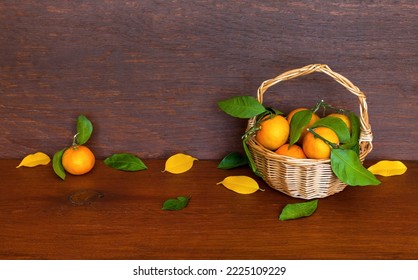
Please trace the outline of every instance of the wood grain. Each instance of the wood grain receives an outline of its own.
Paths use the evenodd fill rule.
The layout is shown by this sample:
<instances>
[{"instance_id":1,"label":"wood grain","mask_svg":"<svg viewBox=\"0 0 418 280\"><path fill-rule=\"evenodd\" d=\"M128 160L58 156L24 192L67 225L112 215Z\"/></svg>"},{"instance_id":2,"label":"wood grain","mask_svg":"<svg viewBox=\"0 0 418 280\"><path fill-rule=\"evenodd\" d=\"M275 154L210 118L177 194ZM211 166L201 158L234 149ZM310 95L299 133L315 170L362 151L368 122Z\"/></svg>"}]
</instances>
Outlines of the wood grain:
<instances>
[{"instance_id":1,"label":"wood grain","mask_svg":"<svg viewBox=\"0 0 418 280\"><path fill-rule=\"evenodd\" d=\"M64 182L54 174L50 165L31 168L16 168L18 160L0 160L2 178L0 186L0 219L1 223L0 240L0 259L416 259L418 255L418 215L416 199L418 192L415 181L418 173L418 162L405 162L409 170L404 175L384 178L380 186L370 187L348 187L341 193L319 200L317 211L311 217L289 221L279 221L278 217L285 204L304 201L291 198L270 188L261 179L256 179L264 190L250 195L239 195L217 184L229 175L246 175L254 177L248 167L229 170L218 170L216 161L197 161L190 171L180 175L161 173L165 162L161 160L149 160L145 162L150 169L138 172L124 172L111 169L99 161L91 173L81 176L69 176ZM161 210L163 201L180 195L191 196L188 208L175 212ZM68 197L83 189L91 192L78 195L78 199L88 198L90 203L71 203ZM94 192L102 194L95 197Z\"/></svg>"},{"instance_id":2,"label":"wood grain","mask_svg":"<svg viewBox=\"0 0 418 280\"><path fill-rule=\"evenodd\" d=\"M0 1L0 128L2 132L0 158L19 158L38 149L51 154L71 143L76 116L83 113L93 121L95 131L90 145L100 159L116 152L127 151L139 154L144 158L165 158L175 152L187 152L201 159L219 159L228 152L241 149L240 138L246 123L227 116L217 108L217 101L238 95L255 95L260 83L285 71L313 63L324 63L353 82L367 94L375 148L369 157L411 160L418 159L418 147L416 141L409 142L418 136L416 125L418 120L417 70L417 43L418 33L416 17L418 6L416 1L334 1L328 4L321 1L194 1L111 1L87 2L26 0L22 1ZM357 110L357 101L339 85L327 77L315 75L279 85L268 93L267 104L287 112L296 107L310 106L322 97L333 105Z\"/></svg>"}]
</instances>

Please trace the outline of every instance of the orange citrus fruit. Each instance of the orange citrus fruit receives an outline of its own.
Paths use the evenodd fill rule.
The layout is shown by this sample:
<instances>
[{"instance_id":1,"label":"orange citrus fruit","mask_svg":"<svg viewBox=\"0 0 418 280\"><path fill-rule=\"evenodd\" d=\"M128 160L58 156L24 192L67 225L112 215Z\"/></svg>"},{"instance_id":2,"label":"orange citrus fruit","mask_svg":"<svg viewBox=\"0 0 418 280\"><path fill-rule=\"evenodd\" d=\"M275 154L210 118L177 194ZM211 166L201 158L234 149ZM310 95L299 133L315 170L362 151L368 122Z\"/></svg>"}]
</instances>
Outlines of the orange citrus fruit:
<instances>
[{"instance_id":1,"label":"orange citrus fruit","mask_svg":"<svg viewBox=\"0 0 418 280\"><path fill-rule=\"evenodd\" d=\"M256 136L256 140L264 147L271 150L275 150L287 142L289 135L289 129L290 131L289 125L286 119L282 116L278 115L275 115L271 117L266 117L261 123L260 128L257 132Z\"/></svg>"},{"instance_id":2,"label":"orange citrus fruit","mask_svg":"<svg viewBox=\"0 0 418 280\"><path fill-rule=\"evenodd\" d=\"M320 118L317 114L313 113L310 121L302 130L300 138L300 142L302 143L304 137L308 131L307 132L307 128L311 127L316 121L320 119ZM287 115L287 120L290 126L290 124L291 120L295 113L305 110L310 110L307 108L297 108L293 110Z\"/></svg>"},{"instance_id":3,"label":"orange citrus fruit","mask_svg":"<svg viewBox=\"0 0 418 280\"><path fill-rule=\"evenodd\" d=\"M277 154L291 157L301 159L306 159L306 155L304 154L303 150L300 146L296 145L295 144L289 147L289 144L284 144L275 151Z\"/></svg>"},{"instance_id":4,"label":"orange citrus fruit","mask_svg":"<svg viewBox=\"0 0 418 280\"><path fill-rule=\"evenodd\" d=\"M65 150L62 157L62 164L65 170L70 173L74 175L81 175L87 173L94 167L95 161L95 157L91 150L87 147L82 145L78 146L79 145L75 145Z\"/></svg>"},{"instance_id":5,"label":"orange citrus fruit","mask_svg":"<svg viewBox=\"0 0 418 280\"><path fill-rule=\"evenodd\" d=\"M330 158L331 148L328 144L318 137L317 137L312 133L310 132L306 134L303 140L303 150L306 156L311 159L326 159ZM313 131L322 137L330 142L335 144L339 144L339 140L337 135L332 129L325 127L318 127L313 129Z\"/></svg>"},{"instance_id":6,"label":"orange citrus fruit","mask_svg":"<svg viewBox=\"0 0 418 280\"><path fill-rule=\"evenodd\" d=\"M333 117L340 118L347 126L350 132L351 132L351 123L349 117L343 114L337 113L331 113L333 114L329 114L328 116Z\"/></svg>"}]
</instances>

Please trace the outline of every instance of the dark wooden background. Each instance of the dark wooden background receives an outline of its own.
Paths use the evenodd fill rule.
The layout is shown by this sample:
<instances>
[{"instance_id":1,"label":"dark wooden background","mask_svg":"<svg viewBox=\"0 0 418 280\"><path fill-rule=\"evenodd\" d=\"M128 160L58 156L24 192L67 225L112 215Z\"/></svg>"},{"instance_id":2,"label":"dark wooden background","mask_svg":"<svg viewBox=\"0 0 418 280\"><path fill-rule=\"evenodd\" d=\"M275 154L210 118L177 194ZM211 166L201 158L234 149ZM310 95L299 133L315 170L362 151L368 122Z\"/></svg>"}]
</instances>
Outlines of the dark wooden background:
<instances>
[{"instance_id":1,"label":"dark wooden background","mask_svg":"<svg viewBox=\"0 0 418 280\"><path fill-rule=\"evenodd\" d=\"M218 109L217 101L238 95L254 95L261 82L285 71L313 63L324 63L353 82L367 95L370 119L374 135L374 149L368 158L403 159L418 159L418 109L417 75L418 57L418 3L414 1L272 1L115 1L29 1L2 0L0 6L0 158L20 158L29 153L43 151L51 155L71 142L77 115L84 114L92 121L95 129L89 144L99 159L117 152L132 152L143 158L164 158L174 153L185 152L201 159L217 159L232 151L241 150L240 138L247 122L229 117ZM313 74L306 77L281 83L267 92L265 103L286 112L295 107L312 106L320 97L339 107L357 108L357 99L328 76Z\"/></svg>"}]
</instances>

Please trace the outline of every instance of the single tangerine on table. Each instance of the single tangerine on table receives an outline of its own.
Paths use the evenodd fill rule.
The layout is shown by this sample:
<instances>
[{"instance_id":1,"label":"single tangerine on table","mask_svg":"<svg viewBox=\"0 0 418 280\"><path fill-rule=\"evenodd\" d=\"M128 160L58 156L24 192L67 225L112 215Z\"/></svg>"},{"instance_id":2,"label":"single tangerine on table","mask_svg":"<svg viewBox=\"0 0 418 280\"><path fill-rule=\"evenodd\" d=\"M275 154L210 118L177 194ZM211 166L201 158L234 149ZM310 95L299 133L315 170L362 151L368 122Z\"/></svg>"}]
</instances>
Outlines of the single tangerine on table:
<instances>
[{"instance_id":1,"label":"single tangerine on table","mask_svg":"<svg viewBox=\"0 0 418 280\"><path fill-rule=\"evenodd\" d=\"M303 150L306 156L311 159L326 159L330 158L331 148L329 144L325 142L321 139L309 131L303 139ZM328 141L335 144L339 145L339 140L337 135L332 129L325 127L318 127L313 129L313 131Z\"/></svg>"},{"instance_id":2,"label":"single tangerine on table","mask_svg":"<svg viewBox=\"0 0 418 280\"><path fill-rule=\"evenodd\" d=\"M70 173L74 175L80 175L88 173L95 165L95 157L91 150L87 147L82 145L74 145L65 150L62 157L62 164L65 170Z\"/></svg>"},{"instance_id":3,"label":"single tangerine on table","mask_svg":"<svg viewBox=\"0 0 418 280\"><path fill-rule=\"evenodd\" d=\"M264 147L270 150L275 150L287 142L289 135L290 128L288 123L286 119L282 116L278 115L275 115L271 117L267 116L261 123L260 128L257 132L256 136L256 140Z\"/></svg>"},{"instance_id":4,"label":"single tangerine on table","mask_svg":"<svg viewBox=\"0 0 418 280\"><path fill-rule=\"evenodd\" d=\"M289 143L285 144L280 147L274 152L277 153L277 154L287 156L299 159L305 159L307 158L303 151L303 149L299 146L295 144L289 147Z\"/></svg>"}]
</instances>

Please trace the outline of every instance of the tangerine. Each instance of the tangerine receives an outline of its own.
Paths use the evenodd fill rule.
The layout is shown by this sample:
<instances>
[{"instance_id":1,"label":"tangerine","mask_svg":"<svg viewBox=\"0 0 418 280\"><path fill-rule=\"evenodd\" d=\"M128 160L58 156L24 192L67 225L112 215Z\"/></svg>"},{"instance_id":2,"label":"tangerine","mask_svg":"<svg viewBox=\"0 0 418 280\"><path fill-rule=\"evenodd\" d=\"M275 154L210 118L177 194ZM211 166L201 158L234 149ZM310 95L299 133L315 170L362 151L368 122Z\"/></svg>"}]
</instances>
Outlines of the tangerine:
<instances>
[{"instance_id":1,"label":"tangerine","mask_svg":"<svg viewBox=\"0 0 418 280\"><path fill-rule=\"evenodd\" d=\"M274 115L271 117L266 117L261 123L260 128L257 132L256 136L256 140L264 147L270 150L275 150L287 142L289 135L290 128L288 123L286 119L282 116L278 115Z\"/></svg>"},{"instance_id":2,"label":"tangerine","mask_svg":"<svg viewBox=\"0 0 418 280\"><path fill-rule=\"evenodd\" d=\"M348 116L344 115L345 114L335 113L331 113L333 114L329 114L328 116L333 117L340 118L347 126L350 132L351 132L351 122Z\"/></svg>"},{"instance_id":3,"label":"tangerine","mask_svg":"<svg viewBox=\"0 0 418 280\"><path fill-rule=\"evenodd\" d=\"M305 159L307 158L303 151L303 149L299 146L295 144L289 147L289 144L287 143L278 148L275 152L276 153L280 155L301 159Z\"/></svg>"},{"instance_id":4,"label":"tangerine","mask_svg":"<svg viewBox=\"0 0 418 280\"><path fill-rule=\"evenodd\" d=\"M326 159L330 158L331 149L330 145L312 133L310 132L306 134L303 140L303 150L306 156L311 159ZM313 129L313 131L328 141L335 144L339 145L339 140L337 135L332 129L325 127L318 127Z\"/></svg>"},{"instance_id":5,"label":"tangerine","mask_svg":"<svg viewBox=\"0 0 418 280\"><path fill-rule=\"evenodd\" d=\"M91 150L87 147L82 145L74 145L65 150L62 157L62 164L65 170L70 173L74 175L81 175L87 173L94 167L95 163L95 157Z\"/></svg>"}]
</instances>

